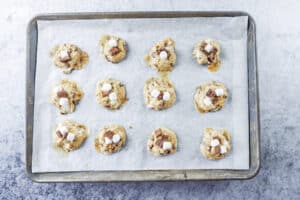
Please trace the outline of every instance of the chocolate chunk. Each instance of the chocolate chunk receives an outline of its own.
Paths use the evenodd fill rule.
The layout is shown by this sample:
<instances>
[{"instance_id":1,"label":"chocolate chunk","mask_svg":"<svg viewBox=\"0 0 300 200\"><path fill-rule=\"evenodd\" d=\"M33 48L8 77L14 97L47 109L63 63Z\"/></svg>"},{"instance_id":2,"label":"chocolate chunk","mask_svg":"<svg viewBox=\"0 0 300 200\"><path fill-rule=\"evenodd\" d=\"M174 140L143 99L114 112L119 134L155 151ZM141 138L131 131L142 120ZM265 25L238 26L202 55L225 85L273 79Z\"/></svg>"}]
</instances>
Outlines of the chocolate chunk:
<instances>
[{"instance_id":1,"label":"chocolate chunk","mask_svg":"<svg viewBox=\"0 0 300 200\"><path fill-rule=\"evenodd\" d=\"M215 154L219 154L221 151L219 144L218 146L215 146L214 149Z\"/></svg>"},{"instance_id":2,"label":"chocolate chunk","mask_svg":"<svg viewBox=\"0 0 300 200\"><path fill-rule=\"evenodd\" d=\"M163 98L163 91L160 91L160 93L158 97L157 98L158 100L162 100Z\"/></svg>"},{"instance_id":3,"label":"chocolate chunk","mask_svg":"<svg viewBox=\"0 0 300 200\"><path fill-rule=\"evenodd\" d=\"M111 92L111 90L107 91L102 91L102 97L104 97L108 96Z\"/></svg>"},{"instance_id":4,"label":"chocolate chunk","mask_svg":"<svg viewBox=\"0 0 300 200\"><path fill-rule=\"evenodd\" d=\"M60 98L67 98L68 97L68 93L64 90L60 90L62 91L57 92L57 96Z\"/></svg>"},{"instance_id":5,"label":"chocolate chunk","mask_svg":"<svg viewBox=\"0 0 300 200\"><path fill-rule=\"evenodd\" d=\"M156 130L155 131L155 136L158 136L163 134L161 130L162 129L158 129Z\"/></svg>"},{"instance_id":6,"label":"chocolate chunk","mask_svg":"<svg viewBox=\"0 0 300 200\"><path fill-rule=\"evenodd\" d=\"M158 139L155 143L155 144L161 148L163 147L163 143L166 141L168 141L168 139L169 139L167 135L162 135L162 137Z\"/></svg>"},{"instance_id":7,"label":"chocolate chunk","mask_svg":"<svg viewBox=\"0 0 300 200\"><path fill-rule=\"evenodd\" d=\"M205 46L208 44L206 42L202 42L200 46L200 51L206 54L207 56L207 52L205 50Z\"/></svg>"},{"instance_id":8,"label":"chocolate chunk","mask_svg":"<svg viewBox=\"0 0 300 200\"><path fill-rule=\"evenodd\" d=\"M117 47L112 47L109 51L111 56L114 56L118 54L121 50Z\"/></svg>"},{"instance_id":9,"label":"chocolate chunk","mask_svg":"<svg viewBox=\"0 0 300 200\"><path fill-rule=\"evenodd\" d=\"M212 51L212 52L209 53L207 57L208 57L208 61L211 63L213 63L215 59L216 53Z\"/></svg>"},{"instance_id":10,"label":"chocolate chunk","mask_svg":"<svg viewBox=\"0 0 300 200\"><path fill-rule=\"evenodd\" d=\"M57 132L56 130L56 134L59 138L63 138L63 134L58 130Z\"/></svg>"},{"instance_id":11,"label":"chocolate chunk","mask_svg":"<svg viewBox=\"0 0 300 200\"><path fill-rule=\"evenodd\" d=\"M106 132L105 131L104 137L106 137L110 139L112 139L114 134L114 132L109 130Z\"/></svg>"},{"instance_id":12,"label":"chocolate chunk","mask_svg":"<svg viewBox=\"0 0 300 200\"><path fill-rule=\"evenodd\" d=\"M209 89L206 94L206 96L213 98L216 98L217 96L215 92L216 91L214 91L211 89Z\"/></svg>"}]
</instances>

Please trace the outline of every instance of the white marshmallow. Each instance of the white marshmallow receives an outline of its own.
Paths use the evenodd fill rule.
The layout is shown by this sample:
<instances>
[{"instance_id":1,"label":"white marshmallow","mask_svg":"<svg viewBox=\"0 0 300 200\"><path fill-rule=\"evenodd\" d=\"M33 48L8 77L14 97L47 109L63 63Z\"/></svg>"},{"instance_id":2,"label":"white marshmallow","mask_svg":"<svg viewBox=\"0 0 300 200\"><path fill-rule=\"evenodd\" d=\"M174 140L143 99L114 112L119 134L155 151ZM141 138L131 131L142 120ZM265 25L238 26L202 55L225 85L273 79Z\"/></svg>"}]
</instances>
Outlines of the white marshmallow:
<instances>
[{"instance_id":1,"label":"white marshmallow","mask_svg":"<svg viewBox=\"0 0 300 200\"><path fill-rule=\"evenodd\" d=\"M163 148L164 150L168 150L172 148L172 144L173 143L167 141L163 142Z\"/></svg>"},{"instance_id":2,"label":"white marshmallow","mask_svg":"<svg viewBox=\"0 0 300 200\"><path fill-rule=\"evenodd\" d=\"M215 92L217 96L221 96L224 95L224 90L221 88L217 88L215 91Z\"/></svg>"},{"instance_id":3,"label":"white marshmallow","mask_svg":"<svg viewBox=\"0 0 300 200\"><path fill-rule=\"evenodd\" d=\"M114 102L115 101L117 100L117 96L115 92L113 92L109 94L109 100Z\"/></svg>"},{"instance_id":4,"label":"white marshmallow","mask_svg":"<svg viewBox=\"0 0 300 200\"><path fill-rule=\"evenodd\" d=\"M214 147L219 145L220 143L218 139L213 139L211 142L211 146Z\"/></svg>"},{"instance_id":5,"label":"white marshmallow","mask_svg":"<svg viewBox=\"0 0 300 200\"><path fill-rule=\"evenodd\" d=\"M68 133L67 138L66 139L71 142L73 142L75 138L75 135L72 133Z\"/></svg>"},{"instance_id":6,"label":"white marshmallow","mask_svg":"<svg viewBox=\"0 0 300 200\"><path fill-rule=\"evenodd\" d=\"M117 41L114 39L110 39L108 42L108 46L111 47L116 47L117 45Z\"/></svg>"},{"instance_id":7,"label":"white marshmallow","mask_svg":"<svg viewBox=\"0 0 300 200\"><path fill-rule=\"evenodd\" d=\"M106 144L112 144L112 140L110 138L106 137L104 139Z\"/></svg>"},{"instance_id":8,"label":"white marshmallow","mask_svg":"<svg viewBox=\"0 0 300 200\"><path fill-rule=\"evenodd\" d=\"M65 126L59 126L58 130L63 134L67 133L68 131L67 127Z\"/></svg>"},{"instance_id":9,"label":"white marshmallow","mask_svg":"<svg viewBox=\"0 0 300 200\"><path fill-rule=\"evenodd\" d=\"M207 44L204 49L206 49L204 50L208 53L210 53L213 48L214 47L210 44Z\"/></svg>"},{"instance_id":10,"label":"white marshmallow","mask_svg":"<svg viewBox=\"0 0 300 200\"><path fill-rule=\"evenodd\" d=\"M210 98L209 97L205 97L204 100L204 104L207 106L211 106L212 104L212 102Z\"/></svg>"},{"instance_id":11,"label":"white marshmallow","mask_svg":"<svg viewBox=\"0 0 300 200\"><path fill-rule=\"evenodd\" d=\"M69 54L67 50L63 50L65 51L61 51L59 55L60 57L60 59L65 60L69 59L70 58Z\"/></svg>"},{"instance_id":12,"label":"white marshmallow","mask_svg":"<svg viewBox=\"0 0 300 200\"><path fill-rule=\"evenodd\" d=\"M119 142L121 138L119 134L114 134L112 140L113 143L118 143Z\"/></svg>"},{"instance_id":13,"label":"white marshmallow","mask_svg":"<svg viewBox=\"0 0 300 200\"><path fill-rule=\"evenodd\" d=\"M163 60L167 59L168 55L169 54L165 51L161 51L159 55L161 57L159 58Z\"/></svg>"},{"instance_id":14,"label":"white marshmallow","mask_svg":"<svg viewBox=\"0 0 300 200\"><path fill-rule=\"evenodd\" d=\"M223 154L227 153L227 149L226 146L222 145L220 149L221 151L220 150L221 154Z\"/></svg>"},{"instance_id":15,"label":"white marshmallow","mask_svg":"<svg viewBox=\"0 0 300 200\"><path fill-rule=\"evenodd\" d=\"M111 84L107 83L104 83L102 86L101 90L106 92L111 90L112 88Z\"/></svg>"},{"instance_id":16,"label":"white marshmallow","mask_svg":"<svg viewBox=\"0 0 300 200\"><path fill-rule=\"evenodd\" d=\"M160 92L157 90L155 89L151 91L151 95L152 97L157 98L159 96Z\"/></svg>"},{"instance_id":17,"label":"white marshmallow","mask_svg":"<svg viewBox=\"0 0 300 200\"><path fill-rule=\"evenodd\" d=\"M59 105L61 105L63 111L68 112L70 111L70 107L68 98L60 98L59 101Z\"/></svg>"},{"instance_id":18,"label":"white marshmallow","mask_svg":"<svg viewBox=\"0 0 300 200\"><path fill-rule=\"evenodd\" d=\"M164 92L163 95L163 100L166 101L170 100L170 93L168 92Z\"/></svg>"},{"instance_id":19,"label":"white marshmallow","mask_svg":"<svg viewBox=\"0 0 300 200\"><path fill-rule=\"evenodd\" d=\"M60 86L56 86L54 89L55 94L56 93L60 92L63 88Z\"/></svg>"}]
</instances>

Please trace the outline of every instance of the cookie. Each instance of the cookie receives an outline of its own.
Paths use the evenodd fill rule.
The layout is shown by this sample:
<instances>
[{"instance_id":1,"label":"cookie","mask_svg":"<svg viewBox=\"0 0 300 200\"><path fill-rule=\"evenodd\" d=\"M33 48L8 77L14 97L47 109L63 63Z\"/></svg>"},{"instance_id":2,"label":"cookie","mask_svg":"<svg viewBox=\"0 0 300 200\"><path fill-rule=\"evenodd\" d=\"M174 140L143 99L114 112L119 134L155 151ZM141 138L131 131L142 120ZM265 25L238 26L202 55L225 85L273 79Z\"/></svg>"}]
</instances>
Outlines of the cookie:
<instances>
[{"instance_id":1,"label":"cookie","mask_svg":"<svg viewBox=\"0 0 300 200\"><path fill-rule=\"evenodd\" d=\"M66 114L74 112L77 104L81 100L83 96L83 92L78 86L76 82L67 79L63 79L58 83L51 89L50 100L50 102L58 108L61 114Z\"/></svg>"},{"instance_id":2,"label":"cookie","mask_svg":"<svg viewBox=\"0 0 300 200\"><path fill-rule=\"evenodd\" d=\"M144 59L146 63L146 64L155 69L159 72L171 72L173 69L176 62L175 44L173 40L171 38L167 38L155 44L152 48L149 53L145 55Z\"/></svg>"},{"instance_id":3,"label":"cookie","mask_svg":"<svg viewBox=\"0 0 300 200\"><path fill-rule=\"evenodd\" d=\"M172 83L165 79L161 79L153 77L146 81L144 88L144 101L147 106L147 107L151 108L155 110L160 110L168 108L172 106L176 100L176 94L175 89Z\"/></svg>"},{"instance_id":4,"label":"cookie","mask_svg":"<svg viewBox=\"0 0 300 200\"><path fill-rule=\"evenodd\" d=\"M53 60L53 62L58 68L62 69L63 73L68 74L72 72L74 70L78 70L83 69L84 65L88 63L89 57L87 53L83 51L77 46L73 44L62 44L64 45L59 45L54 47L50 54Z\"/></svg>"},{"instance_id":5,"label":"cookie","mask_svg":"<svg viewBox=\"0 0 300 200\"><path fill-rule=\"evenodd\" d=\"M229 133L226 129L216 130L213 128L206 128L204 131L202 142L200 145L200 150L205 158L209 159L216 160L224 158L226 154L230 152L231 148L230 143L231 138Z\"/></svg>"},{"instance_id":6,"label":"cookie","mask_svg":"<svg viewBox=\"0 0 300 200\"><path fill-rule=\"evenodd\" d=\"M126 42L122 39L118 37L110 35L103 35L101 38L99 43L100 47L100 51L101 53L107 61L114 63L117 63L124 59L126 56L127 51Z\"/></svg>"},{"instance_id":7,"label":"cookie","mask_svg":"<svg viewBox=\"0 0 300 200\"><path fill-rule=\"evenodd\" d=\"M98 82L97 84L96 91L96 98L98 103L111 110L119 109L124 103L128 100L126 96L126 91L125 87L120 81L113 79L109 78Z\"/></svg>"},{"instance_id":8,"label":"cookie","mask_svg":"<svg viewBox=\"0 0 300 200\"><path fill-rule=\"evenodd\" d=\"M126 131L124 127L117 125L108 125L101 129L99 134L95 137L95 149L100 153L107 154L111 154L120 151L125 144L126 142Z\"/></svg>"},{"instance_id":9,"label":"cookie","mask_svg":"<svg viewBox=\"0 0 300 200\"><path fill-rule=\"evenodd\" d=\"M194 104L197 110L202 113L210 112L220 110L224 105L226 101L228 95L227 90L224 84L216 81L212 81L204 84L198 87L194 96Z\"/></svg>"},{"instance_id":10,"label":"cookie","mask_svg":"<svg viewBox=\"0 0 300 200\"><path fill-rule=\"evenodd\" d=\"M147 150L156 156L163 156L171 154L176 152L177 150L177 139L176 134L172 131L166 128L158 128L152 132L148 140L147 145Z\"/></svg>"},{"instance_id":11,"label":"cookie","mask_svg":"<svg viewBox=\"0 0 300 200\"><path fill-rule=\"evenodd\" d=\"M202 40L194 46L192 53L192 54L196 59L199 64L208 64L208 69L211 71L215 71L219 68L220 64L220 46L218 42L214 40L210 39L205 39L207 40Z\"/></svg>"},{"instance_id":12,"label":"cookie","mask_svg":"<svg viewBox=\"0 0 300 200\"><path fill-rule=\"evenodd\" d=\"M56 147L60 148L65 151L68 152L79 148L88 136L88 131L87 127L82 124L76 122L71 120L66 120L62 122L58 124L57 124L53 132L54 143Z\"/></svg>"}]
</instances>

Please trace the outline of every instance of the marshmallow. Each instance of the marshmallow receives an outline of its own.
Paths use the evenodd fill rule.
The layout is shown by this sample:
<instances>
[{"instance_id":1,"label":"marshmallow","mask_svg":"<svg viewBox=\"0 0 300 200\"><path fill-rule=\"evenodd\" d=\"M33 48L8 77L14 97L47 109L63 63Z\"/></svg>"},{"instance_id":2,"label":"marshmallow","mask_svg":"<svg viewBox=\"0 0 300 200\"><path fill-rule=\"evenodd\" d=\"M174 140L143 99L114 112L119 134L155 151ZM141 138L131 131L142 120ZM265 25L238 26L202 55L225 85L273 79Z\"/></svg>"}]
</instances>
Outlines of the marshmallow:
<instances>
[{"instance_id":1,"label":"marshmallow","mask_svg":"<svg viewBox=\"0 0 300 200\"><path fill-rule=\"evenodd\" d=\"M227 153L227 149L226 146L222 145L220 148L221 152L220 150L221 154L223 154Z\"/></svg>"},{"instance_id":2,"label":"marshmallow","mask_svg":"<svg viewBox=\"0 0 300 200\"><path fill-rule=\"evenodd\" d=\"M217 96L221 96L224 95L224 90L221 88L217 88L215 91L215 92Z\"/></svg>"},{"instance_id":3,"label":"marshmallow","mask_svg":"<svg viewBox=\"0 0 300 200\"><path fill-rule=\"evenodd\" d=\"M218 139L213 139L211 142L211 146L214 147L219 145L220 143Z\"/></svg>"},{"instance_id":4,"label":"marshmallow","mask_svg":"<svg viewBox=\"0 0 300 200\"><path fill-rule=\"evenodd\" d=\"M165 51L161 51L159 55L161 57L159 58L163 60L167 59L168 55L169 54Z\"/></svg>"},{"instance_id":5,"label":"marshmallow","mask_svg":"<svg viewBox=\"0 0 300 200\"><path fill-rule=\"evenodd\" d=\"M112 144L112 140L110 138L106 137L104 139L106 144Z\"/></svg>"},{"instance_id":6,"label":"marshmallow","mask_svg":"<svg viewBox=\"0 0 300 200\"><path fill-rule=\"evenodd\" d=\"M210 53L213 48L214 47L210 44L207 44L204 49L206 49L204 50L208 53Z\"/></svg>"},{"instance_id":7,"label":"marshmallow","mask_svg":"<svg viewBox=\"0 0 300 200\"><path fill-rule=\"evenodd\" d=\"M63 88L61 86L57 86L54 88L54 92L57 93L61 91L62 91Z\"/></svg>"},{"instance_id":8,"label":"marshmallow","mask_svg":"<svg viewBox=\"0 0 300 200\"><path fill-rule=\"evenodd\" d=\"M111 47L116 47L117 45L117 41L114 39L110 39L108 42L108 46Z\"/></svg>"},{"instance_id":9,"label":"marshmallow","mask_svg":"<svg viewBox=\"0 0 300 200\"><path fill-rule=\"evenodd\" d=\"M168 92L164 92L163 95L163 99L164 101L168 101L170 98L170 93Z\"/></svg>"},{"instance_id":10,"label":"marshmallow","mask_svg":"<svg viewBox=\"0 0 300 200\"><path fill-rule=\"evenodd\" d=\"M151 95L152 97L157 98L159 96L160 92L157 90L155 89L151 91Z\"/></svg>"},{"instance_id":11,"label":"marshmallow","mask_svg":"<svg viewBox=\"0 0 300 200\"><path fill-rule=\"evenodd\" d=\"M163 142L163 148L164 150L168 150L172 148L172 144L173 143L167 141Z\"/></svg>"},{"instance_id":12,"label":"marshmallow","mask_svg":"<svg viewBox=\"0 0 300 200\"><path fill-rule=\"evenodd\" d=\"M119 134L114 134L112 140L113 143L118 143L119 142L121 138Z\"/></svg>"},{"instance_id":13,"label":"marshmallow","mask_svg":"<svg viewBox=\"0 0 300 200\"><path fill-rule=\"evenodd\" d=\"M70 111L70 107L68 98L60 98L59 101L59 105L61 105L63 111L68 112Z\"/></svg>"},{"instance_id":14,"label":"marshmallow","mask_svg":"<svg viewBox=\"0 0 300 200\"><path fill-rule=\"evenodd\" d=\"M65 126L59 126L58 130L63 134L67 133L68 131L67 127Z\"/></svg>"},{"instance_id":15,"label":"marshmallow","mask_svg":"<svg viewBox=\"0 0 300 200\"><path fill-rule=\"evenodd\" d=\"M65 51L61 51L59 55L61 60L68 60L70 58L69 54L67 50L63 50Z\"/></svg>"},{"instance_id":16,"label":"marshmallow","mask_svg":"<svg viewBox=\"0 0 300 200\"><path fill-rule=\"evenodd\" d=\"M205 97L204 100L204 104L207 106L211 106L212 104L212 102L210 98L209 97Z\"/></svg>"},{"instance_id":17,"label":"marshmallow","mask_svg":"<svg viewBox=\"0 0 300 200\"><path fill-rule=\"evenodd\" d=\"M117 96L115 92L113 92L109 94L109 100L112 101L116 101L117 100Z\"/></svg>"},{"instance_id":18,"label":"marshmallow","mask_svg":"<svg viewBox=\"0 0 300 200\"><path fill-rule=\"evenodd\" d=\"M111 84L107 83L104 83L102 86L101 90L106 92L111 90L112 88Z\"/></svg>"},{"instance_id":19,"label":"marshmallow","mask_svg":"<svg viewBox=\"0 0 300 200\"><path fill-rule=\"evenodd\" d=\"M75 135L72 133L68 133L67 138L66 139L71 142L73 142L75 138Z\"/></svg>"}]
</instances>

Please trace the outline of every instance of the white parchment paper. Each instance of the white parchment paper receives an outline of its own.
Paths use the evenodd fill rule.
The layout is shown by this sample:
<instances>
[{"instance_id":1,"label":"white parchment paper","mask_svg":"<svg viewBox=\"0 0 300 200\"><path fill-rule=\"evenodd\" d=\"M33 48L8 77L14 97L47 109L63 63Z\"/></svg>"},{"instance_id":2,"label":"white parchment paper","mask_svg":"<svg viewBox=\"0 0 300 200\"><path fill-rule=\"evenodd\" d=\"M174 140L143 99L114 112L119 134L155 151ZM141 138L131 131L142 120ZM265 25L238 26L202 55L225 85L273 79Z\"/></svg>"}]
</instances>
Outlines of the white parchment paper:
<instances>
[{"instance_id":1,"label":"white parchment paper","mask_svg":"<svg viewBox=\"0 0 300 200\"><path fill-rule=\"evenodd\" d=\"M247 17L223 17L221 18L188 18L166 19L119 19L56 21L38 21L38 43L34 115L34 126L32 172L84 171L99 170L132 170L155 169L249 169L249 150L247 64ZM145 107L143 99L143 89L145 80L153 76L157 76L156 72L144 64L143 57L156 42L168 36L174 39L177 56L177 63L169 78L176 88L177 96L177 101L171 108L163 111L154 111ZM72 119L88 126L90 131L89 137L80 149L66 154L53 149L52 131L56 123L66 119ZM201 114L194 108L193 97L196 87L202 83L211 80L216 80L225 83L229 90L229 100L223 109L215 113ZM84 92L84 96L74 113L67 115L60 115L56 107L49 103L49 95L51 87L62 78L67 78L77 81ZM204 127L227 128L232 136L232 152L224 159L217 161L206 160L200 152L199 147ZM65 75L57 68L53 66L49 53L53 46L64 43L73 43L89 53L90 60L83 70L75 71L69 75ZM112 77L121 81L125 84L129 100L119 111L109 111L96 103L95 91L97 81L108 77ZM94 138L102 126L113 123L122 125L127 129L128 141L124 149L120 152L109 156L97 153L94 148ZM219 41L222 49L221 56L222 65L219 71L215 73L209 72L206 67L197 64L191 54L193 45L202 38L213 38ZM158 158L147 152L146 147L147 139L152 130L161 126L165 126L176 132L178 137L178 152L172 155ZM129 50L126 60L118 64L110 64L100 55L98 42L101 34L112 34L124 38L127 42Z\"/></svg>"}]
</instances>

